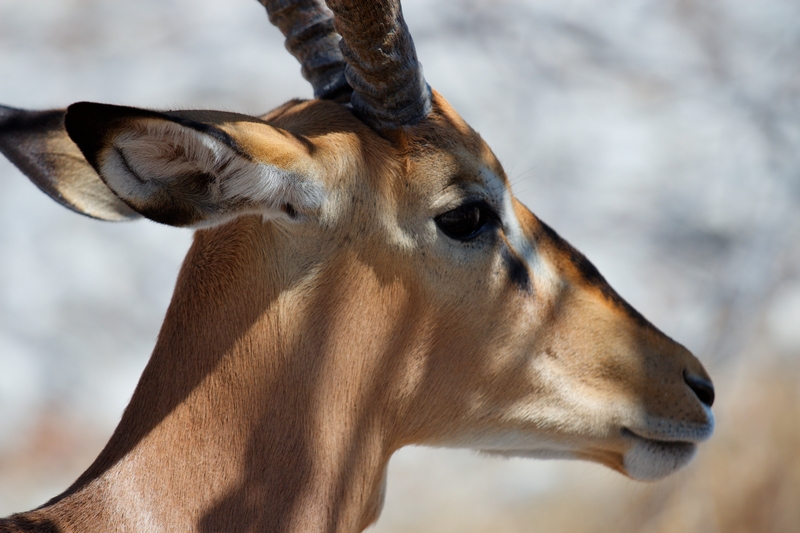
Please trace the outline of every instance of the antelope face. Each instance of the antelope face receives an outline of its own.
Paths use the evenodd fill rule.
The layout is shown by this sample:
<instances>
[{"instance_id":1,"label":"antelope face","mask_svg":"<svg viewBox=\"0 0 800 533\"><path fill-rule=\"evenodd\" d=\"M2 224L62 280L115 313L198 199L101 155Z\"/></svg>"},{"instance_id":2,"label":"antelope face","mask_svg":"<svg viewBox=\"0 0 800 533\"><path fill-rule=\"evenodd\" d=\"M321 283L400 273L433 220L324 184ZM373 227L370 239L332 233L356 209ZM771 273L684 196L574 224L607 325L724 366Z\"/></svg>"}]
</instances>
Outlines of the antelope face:
<instances>
[{"instance_id":1,"label":"antelope face","mask_svg":"<svg viewBox=\"0 0 800 533\"><path fill-rule=\"evenodd\" d=\"M111 190L135 211L163 223L214 227L247 214L256 214L266 219L260 230L269 234L276 218L284 221L283 241L269 244L273 250L287 250L321 272L343 272L353 280L354 294L340 296L331 315L342 316L341 341L364 359L388 357L403 370L402 378L388 384L382 405L389 405L398 445L416 443L473 448L496 454L541 457L570 457L597 461L637 479L658 479L689 462L697 443L711 436L713 388L701 364L684 348L661 333L615 293L590 262L514 198L502 168L487 145L436 92L427 121L392 133L386 141L364 126L345 107L327 102L292 102L262 119L215 112L160 113L92 104L71 106L66 121L68 131ZM352 337L354 327L385 338L385 349L361 349ZM269 277L278 265L251 264ZM411 312L392 312L401 300ZM406 323L399 330L393 322L399 314ZM318 291L336 292L320 280ZM377 272L378 283L364 273ZM380 285L400 287L387 292Z\"/></svg>"},{"instance_id":2,"label":"antelope face","mask_svg":"<svg viewBox=\"0 0 800 533\"><path fill-rule=\"evenodd\" d=\"M616 294L591 263L513 197L502 168L486 144L458 116L440 96L434 95L433 117L409 144L419 149L410 158L409 171L393 188L402 195L387 242L403 242L413 251L411 265L433 319L427 346L407 356L417 358L410 368L425 368L429 375L414 382L413 396L419 400L408 408L409 441L477 449L494 454L540 457L570 457L597 461L637 479L657 479L672 472L691 460L697 444L713 432L713 389L704 368L690 352L663 334Z\"/></svg>"}]
</instances>

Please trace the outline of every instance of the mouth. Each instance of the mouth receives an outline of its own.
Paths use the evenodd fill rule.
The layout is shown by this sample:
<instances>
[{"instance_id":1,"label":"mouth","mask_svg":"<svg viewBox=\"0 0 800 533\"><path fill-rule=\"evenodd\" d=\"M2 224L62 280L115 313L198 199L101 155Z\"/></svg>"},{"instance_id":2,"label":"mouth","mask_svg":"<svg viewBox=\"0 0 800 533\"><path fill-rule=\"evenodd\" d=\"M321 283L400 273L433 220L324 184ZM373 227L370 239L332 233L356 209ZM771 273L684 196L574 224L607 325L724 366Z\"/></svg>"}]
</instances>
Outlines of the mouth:
<instances>
[{"instance_id":1,"label":"mouth","mask_svg":"<svg viewBox=\"0 0 800 533\"><path fill-rule=\"evenodd\" d=\"M660 479L674 472L689 463L696 453L697 447L695 442L680 440L661 440L642 436L627 428L622 428L621 432L623 439L631 443L631 448L623 455L623 465L626 474L634 479L646 481Z\"/></svg>"}]
</instances>

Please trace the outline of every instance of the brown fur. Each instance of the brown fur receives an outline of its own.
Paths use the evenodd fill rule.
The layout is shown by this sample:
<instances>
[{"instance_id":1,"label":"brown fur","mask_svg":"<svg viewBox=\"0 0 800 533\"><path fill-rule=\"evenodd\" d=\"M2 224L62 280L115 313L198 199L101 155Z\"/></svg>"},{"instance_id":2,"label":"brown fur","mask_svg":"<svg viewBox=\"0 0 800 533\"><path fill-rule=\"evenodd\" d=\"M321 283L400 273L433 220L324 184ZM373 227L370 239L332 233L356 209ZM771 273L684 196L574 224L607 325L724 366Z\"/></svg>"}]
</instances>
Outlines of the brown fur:
<instances>
[{"instance_id":1,"label":"brown fur","mask_svg":"<svg viewBox=\"0 0 800 533\"><path fill-rule=\"evenodd\" d=\"M378 518L387 463L393 452L406 444L467 445L492 451L498 435L530 434L532 439L548 439L577 456L626 472L623 456L633 446L620 432L639 411L676 423L707 424L706 413L683 379L684 371L709 379L693 355L651 326L610 288L589 262L517 202L506 216L518 221L523 236L514 237L509 226L469 243L453 243L434 229L432 218L464 199L465 191L492 199L486 171L508 186L501 166L487 146L437 93L430 120L380 137L352 116L344 106L326 101L291 102L262 118L327 172L320 177L329 196L325 205L299 223L266 222L246 215L222 226L198 231L184 263L156 347L116 431L99 457L73 486L41 508L0 523L0 531L119 532L152 530L324 532L358 532ZM261 120L211 114L200 117L229 134L251 158L277 165L297 164L292 156L275 157L274 141L258 135ZM509 249L528 271L530 290L521 290L502 257ZM526 262L515 238L524 238L545 270ZM598 411L582 412L582 399L591 398Z\"/></svg>"}]
</instances>

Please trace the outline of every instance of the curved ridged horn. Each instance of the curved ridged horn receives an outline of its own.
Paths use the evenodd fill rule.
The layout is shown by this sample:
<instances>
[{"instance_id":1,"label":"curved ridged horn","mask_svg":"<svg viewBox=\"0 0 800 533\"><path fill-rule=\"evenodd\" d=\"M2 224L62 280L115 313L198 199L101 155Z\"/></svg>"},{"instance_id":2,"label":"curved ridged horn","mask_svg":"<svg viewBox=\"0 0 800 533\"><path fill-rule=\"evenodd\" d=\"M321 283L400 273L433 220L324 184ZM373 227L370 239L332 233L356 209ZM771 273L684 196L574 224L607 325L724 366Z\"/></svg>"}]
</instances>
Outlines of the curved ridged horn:
<instances>
[{"instance_id":1,"label":"curved ridged horn","mask_svg":"<svg viewBox=\"0 0 800 533\"><path fill-rule=\"evenodd\" d=\"M258 0L266 9L271 23L278 27L286 38L285 47L301 64L302 76L312 84L315 97L323 99L333 99L350 90L344 75L345 63L339 48L340 37L334 29L333 16L322 0Z\"/></svg>"},{"instance_id":2,"label":"curved ridged horn","mask_svg":"<svg viewBox=\"0 0 800 533\"><path fill-rule=\"evenodd\" d=\"M422 120L429 114L431 107L431 96L430 89L424 79L421 66L417 59L413 41L403 18L399 0L327 0L327 4L333 12L335 28L342 38L340 47L347 64L345 71L347 80L354 92L350 100L356 113L371 126L380 131L416 123Z\"/></svg>"}]
</instances>

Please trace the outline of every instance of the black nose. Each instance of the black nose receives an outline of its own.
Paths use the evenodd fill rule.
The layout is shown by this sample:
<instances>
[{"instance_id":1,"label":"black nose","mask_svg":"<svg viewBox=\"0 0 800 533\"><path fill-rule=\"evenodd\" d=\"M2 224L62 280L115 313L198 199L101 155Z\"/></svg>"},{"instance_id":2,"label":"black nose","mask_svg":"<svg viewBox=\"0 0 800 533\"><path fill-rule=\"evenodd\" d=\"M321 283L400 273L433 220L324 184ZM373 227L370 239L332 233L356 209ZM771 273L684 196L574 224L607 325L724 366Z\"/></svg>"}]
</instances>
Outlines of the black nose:
<instances>
[{"instance_id":1,"label":"black nose","mask_svg":"<svg viewBox=\"0 0 800 533\"><path fill-rule=\"evenodd\" d=\"M688 371L684 371L684 377L685 381L701 402L711 408L715 398L715 394L713 384L709 381L705 379L692 375Z\"/></svg>"}]
</instances>

